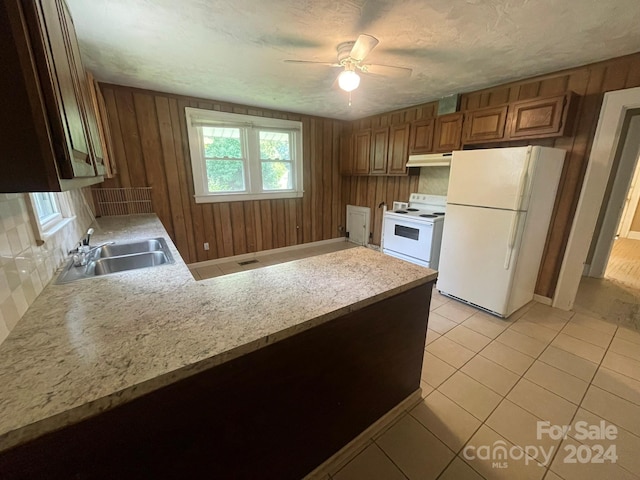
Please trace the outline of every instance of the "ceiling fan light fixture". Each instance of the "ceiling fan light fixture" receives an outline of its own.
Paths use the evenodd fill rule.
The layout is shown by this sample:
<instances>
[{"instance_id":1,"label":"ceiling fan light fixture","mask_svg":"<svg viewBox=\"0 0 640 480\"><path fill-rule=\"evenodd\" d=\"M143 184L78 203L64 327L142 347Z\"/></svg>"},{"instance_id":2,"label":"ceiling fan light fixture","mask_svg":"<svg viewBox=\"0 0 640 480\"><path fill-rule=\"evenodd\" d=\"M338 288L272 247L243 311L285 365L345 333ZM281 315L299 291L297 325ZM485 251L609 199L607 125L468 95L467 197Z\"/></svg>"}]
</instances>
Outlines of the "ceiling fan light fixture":
<instances>
[{"instance_id":1,"label":"ceiling fan light fixture","mask_svg":"<svg viewBox=\"0 0 640 480\"><path fill-rule=\"evenodd\" d=\"M339 74L338 79L338 83L340 88L347 92L350 92L354 90L359 86L360 82L360 77L355 71L351 70L345 70Z\"/></svg>"}]
</instances>

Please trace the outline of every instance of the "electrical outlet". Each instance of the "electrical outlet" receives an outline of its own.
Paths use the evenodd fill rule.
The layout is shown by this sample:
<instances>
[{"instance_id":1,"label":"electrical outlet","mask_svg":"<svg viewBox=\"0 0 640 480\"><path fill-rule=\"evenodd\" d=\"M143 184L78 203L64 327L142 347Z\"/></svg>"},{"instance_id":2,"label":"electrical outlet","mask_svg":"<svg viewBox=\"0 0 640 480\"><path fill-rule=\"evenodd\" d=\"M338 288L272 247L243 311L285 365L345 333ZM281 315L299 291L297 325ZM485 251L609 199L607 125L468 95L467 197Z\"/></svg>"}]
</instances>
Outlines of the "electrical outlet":
<instances>
[{"instance_id":1,"label":"electrical outlet","mask_svg":"<svg viewBox=\"0 0 640 480\"><path fill-rule=\"evenodd\" d=\"M209 250L209 244L210 243L206 242L204 244L204 250L207 251Z\"/></svg>"}]
</instances>

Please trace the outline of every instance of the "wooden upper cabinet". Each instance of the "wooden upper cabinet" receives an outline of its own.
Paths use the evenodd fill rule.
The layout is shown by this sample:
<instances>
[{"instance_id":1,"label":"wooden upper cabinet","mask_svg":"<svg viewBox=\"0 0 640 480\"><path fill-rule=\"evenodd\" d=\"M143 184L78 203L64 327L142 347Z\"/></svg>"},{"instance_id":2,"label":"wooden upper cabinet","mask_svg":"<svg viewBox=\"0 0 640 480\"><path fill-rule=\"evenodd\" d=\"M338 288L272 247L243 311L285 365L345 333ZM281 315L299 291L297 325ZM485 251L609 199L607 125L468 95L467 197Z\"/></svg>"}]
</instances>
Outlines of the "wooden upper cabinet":
<instances>
[{"instance_id":1,"label":"wooden upper cabinet","mask_svg":"<svg viewBox=\"0 0 640 480\"><path fill-rule=\"evenodd\" d=\"M467 144L472 143L481 143L489 141L499 141L505 138L508 105L500 107L494 107L475 110L465 112L464 117L463 143Z\"/></svg>"},{"instance_id":2,"label":"wooden upper cabinet","mask_svg":"<svg viewBox=\"0 0 640 480\"><path fill-rule=\"evenodd\" d=\"M353 166L352 175L368 175L370 167L371 129L369 129L359 131L354 134L353 157Z\"/></svg>"},{"instance_id":3,"label":"wooden upper cabinet","mask_svg":"<svg viewBox=\"0 0 640 480\"><path fill-rule=\"evenodd\" d=\"M57 149L61 178L70 179L76 177L96 176L90 153L89 135L83 112L84 108L83 99L78 76L77 62L73 57L69 29L73 27L69 19L69 14L64 3L59 0L41 0L34 2L22 2L27 14L31 13L34 17L28 19L28 27L35 53L50 123L56 137L66 140L64 148L61 142L54 142L54 146L63 147ZM53 114L57 110L58 115Z\"/></svg>"},{"instance_id":4,"label":"wooden upper cabinet","mask_svg":"<svg viewBox=\"0 0 640 480\"><path fill-rule=\"evenodd\" d=\"M514 139L552 137L572 134L573 121L577 103L575 94L568 92L567 94L553 97L539 98L511 103L509 107L509 138Z\"/></svg>"},{"instance_id":5,"label":"wooden upper cabinet","mask_svg":"<svg viewBox=\"0 0 640 480\"><path fill-rule=\"evenodd\" d=\"M346 134L346 133L340 136L340 175L352 175L354 168L354 136L351 134Z\"/></svg>"},{"instance_id":6,"label":"wooden upper cabinet","mask_svg":"<svg viewBox=\"0 0 640 480\"><path fill-rule=\"evenodd\" d=\"M433 152L434 119L435 118L429 118L416 121L411 124L409 146L409 153L414 154L421 154Z\"/></svg>"},{"instance_id":7,"label":"wooden upper cabinet","mask_svg":"<svg viewBox=\"0 0 640 480\"><path fill-rule=\"evenodd\" d=\"M94 106L91 95L91 87L89 85L89 79L81 61L81 56L73 22L64 0L60 0L61 17L64 21L63 26L67 35L68 49L68 54L74 66L77 80L77 90L84 108L82 109L89 139L89 144L93 158L97 173L101 175L105 173L103 140L98 122L97 110Z\"/></svg>"},{"instance_id":8,"label":"wooden upper cabinet","mask_svg":"<svg viewBox=\"0 0 640 480\"><path fill-rule=\"evenodd\" d=\"M445 115L436 118L435 125L434 141L433 152L448 152L460 149L461 145L461 141L463 121L463 113L459 112Z\"/></svg>"},{"instance_id":9,"label":"wooden upper cabinet","mask_svg":"<svg viewBox=\"0 0 640 480\"><path fill-rule=\"evenodd\" d=\"M410 132L411 126L409 123L390 127L389 134L389 144L387 162L387 174L392 175L406 175L407 171L406 164L408 160Z\"/></svg>"},{"instance_id":10,"label":"wooden upper cabinet","mask_svg":"<svg viewBox=\"0 0 640 480\"><path fill-rule=\"evenodd\" d=\"M108 178L112 178L117 172L109 122L104 98L100 89L92 74L87 71L87 84L91 105L96 117L96 125L98 137L98 144L102 153L102 160L96 159L96 165L98 172L103 174Z\"/></svg>"},{"instance_id":11,"label":"wooden upper cabinet","mask_svg":"<svg viewBox=\"0 0 640 480\"><path fill-rule=\"evenodd\" d=\"M371 158L370 171L371 174L384 175L387 171L387 159L389 144L389 127L381 127L379 128L372 129L371 134L371 141L370 160Z\"/></svg>"},{"instance_id":12,"label":"wooden upper cabinet","mask_svg":"<svg viewBox=\"0 0 640 480\"><path fill-rule=\"evenodd\" d=\"M82 64L70 14L63 0L5 0L0 6L0 47L3 52L3 77L0 81L0 93L3 97L3 108L0 112L0 126L4 134L0 137L0 149L11 164L0 178L0 192L57 191L89 185L104 180L96 172L95 163L97 158L102 158L102 149L95 117L86 86L86 76Z\"/></svg>"}]
</instances>

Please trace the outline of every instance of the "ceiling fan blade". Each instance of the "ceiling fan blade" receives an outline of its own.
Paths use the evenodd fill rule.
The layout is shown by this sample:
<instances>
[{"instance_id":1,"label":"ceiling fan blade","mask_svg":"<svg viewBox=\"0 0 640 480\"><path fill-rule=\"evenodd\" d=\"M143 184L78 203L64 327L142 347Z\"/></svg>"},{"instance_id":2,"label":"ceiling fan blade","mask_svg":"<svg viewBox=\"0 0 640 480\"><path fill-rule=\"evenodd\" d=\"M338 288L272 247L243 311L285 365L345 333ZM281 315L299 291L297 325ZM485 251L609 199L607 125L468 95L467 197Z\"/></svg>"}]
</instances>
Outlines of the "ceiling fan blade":
<instances>
[{"instance_id":1,"label":"ceiling fan blade","mask_svg":"<svg viewBox=\"0 0 640 480\"><path fill-rule=\"evenodd\" d=\"M341 67L341 65L337 63L333 62L323 62L315 61L295 60L285 59L284 62L287 63L294 63L309 64L313 64L329 66L334 67Z\"/></svg>"},{"instance_id":2,"label":"ceiling fan blade","mask_svg":"<svg viewBox=\"0 0 640 480\"><path fill-rule=\"evenodd\" d=\"M412 73L412 69L403 67L385 65L375 64L368 64L366 65L362 65L361 68L362 72L374 75L378 75L391 77L398 78L406 78L410 77Z\"/></svg>"},{"instance_id":3,"label":"ceiling fan blade","mask_svg":"<svg viewBox=\"0 0 640 480\"><path fill-rule=\"evenodd\" d=\"M360 34L354 45L351 50L349 56L353 59L357 61L362 61L376 46L380 42L376 38L370 35L364 34Z\"/></svg>"}]
</instances>

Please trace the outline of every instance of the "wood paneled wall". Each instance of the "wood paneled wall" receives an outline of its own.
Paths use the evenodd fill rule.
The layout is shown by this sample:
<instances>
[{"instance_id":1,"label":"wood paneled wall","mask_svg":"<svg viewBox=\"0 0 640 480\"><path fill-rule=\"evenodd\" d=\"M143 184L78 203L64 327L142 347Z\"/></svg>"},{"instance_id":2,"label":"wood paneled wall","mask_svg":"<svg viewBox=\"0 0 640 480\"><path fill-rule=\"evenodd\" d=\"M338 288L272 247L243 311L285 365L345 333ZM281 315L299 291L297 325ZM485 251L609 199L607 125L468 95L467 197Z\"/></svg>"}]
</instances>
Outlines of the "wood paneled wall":
<instances>
[{"instance_id":1,"label":"wood paneled wall","mask_svg":"<svg viewBox=\"0 0 640 480\"><path fill-rule=\"evenodd\" d=\"M604 93L610 91L640 86L640 53L597 63L469 93L461 95L461 111L471 109L501 105L513 101L526 99L538 96L555 95L571 89L581 96L574 133L569 137L554 139L484 145L488 147L535 144L566 149L567 154L535 293L552 298L554 293L585 171ZM342 183L343 210L346 203L368 206L375 212L380 201L407 200L409 191L414 191L417 186L417 179L407 178L403 179L363 177L344 177ZM435 104L431 103L363 119L359 121L361 127L374 126L383 122L400 122L431 114ZM379 242L380 217L376 214L374 243Z\"/></svg>"},{"instance_id":2,"label":"wood paneled wall","mask_svg":"<svg viewBox=\"0 0 640 480\"><path fill-rule=\"evenodd\" d=\"M151 186L153 207L185 260L189 263L333 238L341 236L339 228L345 224L345 207L341 205L341 178L339 172L339 136L347 123L335 120L268 110L107 84L100 84L106 103L113 138L118 174L115 178L104 182L103 187L133 187ZM195 204L189 149L184 111L185 107L190 107L301 121L303 125L304 179L304 196L299 199L268 200L202 204ZM208 242L211 249L204 251L204 242Z\"/></svg>"},{"instance_id":3,"label":"wood paneled wall","mask_svg":"<svg viewBox=\"0 0 640 480\"><path fill-rule=\"evenodd\" d=\"M373 243L380 244L382 209L378 206L383 202L390 206L394 200L407 200L410 193L417 190L419 177L339 177L339 137L343 131L403 123L436 115L437 103L433 102L349 122L274 111L119 86L102 84L113 134L119 176L104 183L105 187L152 186L154 208L185 259L193 262L338 237L344 224L346 204L371 207ZM304 149L304 195L303 199L196 204L193 199L193 187L184 113L187 106L303 121ZM574 135L557 139L504 143L499 146L521 145L531 143L565 149L567 155L535 293L549 297L553 295L578 199L604 92L640 86L640 53L464 94L461 98L461 110L501 105L509 102L572 90L581 96ZM204 251L203 242L209 242L210 250Z\"/></svg>"},{"instance_id":4,"label":"wood paneled wall","mask_svg":"<svg viewBox=\"0 0 640 480\"><path fill-rule=\"evenodd\" d=\"M407 201L410 193L418 191L419 174L407 177L397 176L346 176L342 178L342 208L346 209L347 204L367 207L371 208L371 230L372 234L371 243L380 246L383 210L380 205L384 202L390 210L394 201ZM422 105L402 110L374 116L351 122L346 132L364 129L398 125L436 116L437 108L437 101Z\"/></svg>"}]
</instances>

